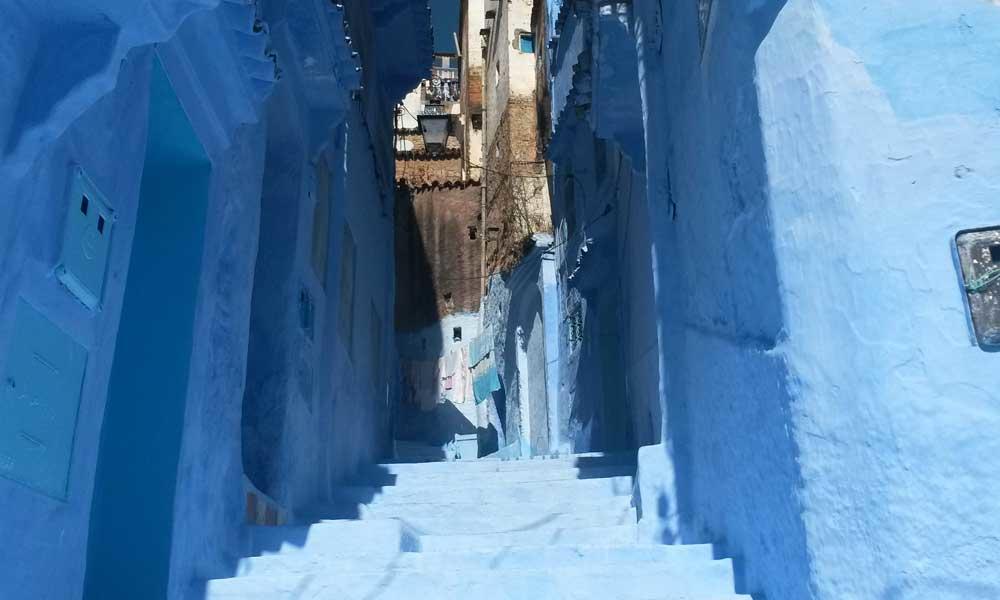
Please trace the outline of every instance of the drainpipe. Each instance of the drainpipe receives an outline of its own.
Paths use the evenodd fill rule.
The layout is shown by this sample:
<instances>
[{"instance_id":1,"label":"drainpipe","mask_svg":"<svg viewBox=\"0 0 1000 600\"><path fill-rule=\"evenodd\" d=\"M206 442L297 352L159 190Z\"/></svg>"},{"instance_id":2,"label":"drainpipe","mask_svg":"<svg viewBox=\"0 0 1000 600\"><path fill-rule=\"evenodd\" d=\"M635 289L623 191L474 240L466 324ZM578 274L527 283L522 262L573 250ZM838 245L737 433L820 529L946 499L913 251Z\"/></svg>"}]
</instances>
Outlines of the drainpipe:
<instances>
[{"instance_id":1,"label":"drainpipe","mask_svg":"<svg viewBox=\"0 0 1000 600\"><path fill-rule=\"evenodd\" d=\"M481 174L481 250L481 266L480 289L480 295L481 299L485 297L486 283L486 274L487 266L486 262L487 252L487 237L488 233L486 208L487 188L487 172L484 168Z\"/></svg>"}]
</instances>

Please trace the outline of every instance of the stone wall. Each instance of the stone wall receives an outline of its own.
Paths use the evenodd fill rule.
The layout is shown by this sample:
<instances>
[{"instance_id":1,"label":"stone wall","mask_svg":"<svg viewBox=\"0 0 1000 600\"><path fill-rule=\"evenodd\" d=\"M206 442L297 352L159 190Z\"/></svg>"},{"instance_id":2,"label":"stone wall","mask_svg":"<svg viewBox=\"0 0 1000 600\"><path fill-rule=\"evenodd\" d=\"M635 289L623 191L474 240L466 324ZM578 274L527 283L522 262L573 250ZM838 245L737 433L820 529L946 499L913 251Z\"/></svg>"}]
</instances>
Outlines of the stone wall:
<instances>
[{"instance_id":1,"label":"stone wall","mask_svg":"<svg viewBox=\"0 0 1000 600\"><path fill-rule=\"evenodd\" d=\"M479 222L481 187L471 183L414 188L398 187L396 201L396 331L412 331L426 327L450 314L477 312L481 287L481 231Z\"/></svg>"}]
</instances>

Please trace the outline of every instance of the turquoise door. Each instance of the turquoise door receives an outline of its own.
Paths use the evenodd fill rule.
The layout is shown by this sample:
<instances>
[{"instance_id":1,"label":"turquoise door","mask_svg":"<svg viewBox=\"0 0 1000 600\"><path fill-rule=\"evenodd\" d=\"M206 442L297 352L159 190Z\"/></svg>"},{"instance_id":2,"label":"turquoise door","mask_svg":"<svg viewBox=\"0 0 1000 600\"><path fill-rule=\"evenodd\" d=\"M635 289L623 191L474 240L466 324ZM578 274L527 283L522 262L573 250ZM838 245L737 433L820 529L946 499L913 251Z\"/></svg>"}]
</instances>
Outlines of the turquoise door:
<instances>
[{"instance_id":1,"label":"turquoise door","mask_svg":"<svg viewBox=\"0 0 1000 600\"><path fill-rule=\"evenodd\" d=\"M173 526L173 508L187 392L196 298L201 265L210 169L209 162L158 60L153 66L148 139L135 234L102 431L100 453L91 514L85 594L86 600L158 600L166 597Z\"/></svg>"}]
</instances>

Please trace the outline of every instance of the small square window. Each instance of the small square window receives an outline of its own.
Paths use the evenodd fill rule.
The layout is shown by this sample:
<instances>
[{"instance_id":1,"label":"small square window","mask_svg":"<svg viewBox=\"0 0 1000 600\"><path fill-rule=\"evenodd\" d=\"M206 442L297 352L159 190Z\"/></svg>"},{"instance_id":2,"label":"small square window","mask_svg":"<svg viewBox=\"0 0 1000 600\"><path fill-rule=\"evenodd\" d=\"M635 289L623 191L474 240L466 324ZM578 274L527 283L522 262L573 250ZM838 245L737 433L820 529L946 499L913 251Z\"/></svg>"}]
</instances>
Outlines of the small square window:
<instances>
[{"instance_id":1,"label":"small square window","mask_svg":"<svg viewBox=\"0 0 1000 600\"><path fill-rule=\"evenodd\" d=\"M1000 245L994 245L989 248L990 255L992 262L996 263L1000 263Z\"/></svg>"},{"instance_id":2,"label":"small square window","mask_svg":"<svg viewBox=\"0 0 1000 600\"><path fill-rule=\"evenodd\" d=\"M468 231L469 239L472 240L476 240L478 236L477 233L477 227L473 226L469 226L471 227L468 227Z\"/></svg>"},{"instance_id":3,"label":"small square window","mask_svg":"<svg viewBox=\"0 0 1000 600\"><path fill-rule=\"evenodd\" d=\"M460 327L456 327L454 328L453 329L453 341L458 342L462 341L462 328Z\"/></svg>"},{"instance_id":4,"label":"small square window","mask_svg":"<svg viewBox=\"0 0 1000 600\"><path fill-rule=\"evenodd\" d=\"M519 50L524 53L534 54L535 49L534 46L534 38L533 34L523 33L519 35Z\"/></svg>"},{"instance_id":5,"label":"small square window","mask_svg":"<svg viewBox=\"0 0 1000 600\"><path fill-rule=\"evenodd\" d=\"M105 227L105 219L103 216L99 216L97 227L99 233L103 235Z\"/></svg>"},{"instance_id":6,"label":"small square window","mask_svg":"<svg viewBox=\"0 0 1000 600\"><path fill-rule=\"evenodd\" d=\"M83 215L87 215L89 208L89 198L85 195L83 195L81 201L80 210Z\"/></svg>"}]
</instances>

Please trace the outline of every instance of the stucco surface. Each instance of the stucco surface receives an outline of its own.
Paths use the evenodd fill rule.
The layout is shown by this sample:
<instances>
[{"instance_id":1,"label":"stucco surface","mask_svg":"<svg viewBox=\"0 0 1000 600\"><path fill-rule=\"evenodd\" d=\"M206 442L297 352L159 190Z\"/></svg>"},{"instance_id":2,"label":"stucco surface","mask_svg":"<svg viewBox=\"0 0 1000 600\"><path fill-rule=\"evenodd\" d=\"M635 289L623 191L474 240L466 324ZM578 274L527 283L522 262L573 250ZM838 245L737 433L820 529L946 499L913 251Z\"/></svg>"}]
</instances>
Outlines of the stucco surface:
<instances>
[{"instance_id":1,"label":"stucco surface","mask_svg":"<svg viewBox=\"0 0 1000 600\"><path fill-rule=\"evenodd\" d=\"M998 142L990 75L978 76L988 55L994 61L997 8L986 3L883 3L872 11L853 3L794 1L737 6L715 3L703 55L696 35L694 5L664 11L663 70L668 102L645 110L662 110L671 131L665 157L649 155L669 172L669 194L653 195L651 202L676 201L677 217L657 233L654 258L661 258L662 301L683 310L663 315L667 346L667 449L674 461L682 534L708 537L742 560L745 589L781 598L939 598L996 596L996 510L986 499L997 495L993 476L998 411L994 357L972 345L951 245L958 230L997 223L996 176L982 161Z\"/></svg>"},{"instance_id":2,"label":"stucco surface","mask_svg":"<svg viewBox=\"0 0 1000 600\"><path fill-rule=\"evenodd\" d=\"M996 355L982 352L971 339L951 246L958 230L1000 224L996 192L1000 179L993 160L1000 143L994 94L1000 9L988 2L947 3L889 1L862 13L860 7L829 2L789 2L777 19L756 60L778 272L786 291L785 320L788 339L777 348L793 375L787 387L797 398L792 410L804 482L804 521L812 555L816 595L821 598L985 598L999 595L1000 565L993 559L1000 548L996 477L1000 404Z\"/></svg>"},{"instance_id":3,"label":"stucco surface","mask_svg":"<svg viewBox=\"0 0 1000 600\"><path fill-rule=\"evenodd\" d=\"M622 270L626 346L649 351L628 357L628 392L652 395L662 405L662 444L640 452L640 476L646 472L644 514L660 521L651 534L668 543L712 541L720 554L736 557L738 590L784 599L837 598L879 599L997 596L995 477L998 421L996 357L973 343L953 249L954 235L964 229L997 225L995 146L999 143L994 88L998 8L989 2L867 4L799 0L713 4L702 41L697 3L636 2L629 16L636 54L618 44L594 45L598 71L637 60L646 175L632 180L644 193L611 199L623 252L615 257L596 225L560 259L573 278L560 279L566 322L578 305L588 316L613 289L586 290L587 267L609 260ZM578 116L562 107L567 99L592 123L633 125L622 112L607 116L581 59L585 27L571 5L548 3L564 17L553 65L556 236L571 236L558 221L588 219L568 212L608 182L609 175L591 179L597 154L575 129ZM593 380L564 337L563 386L569 388Z\"/></svg>"}]
</instances>

